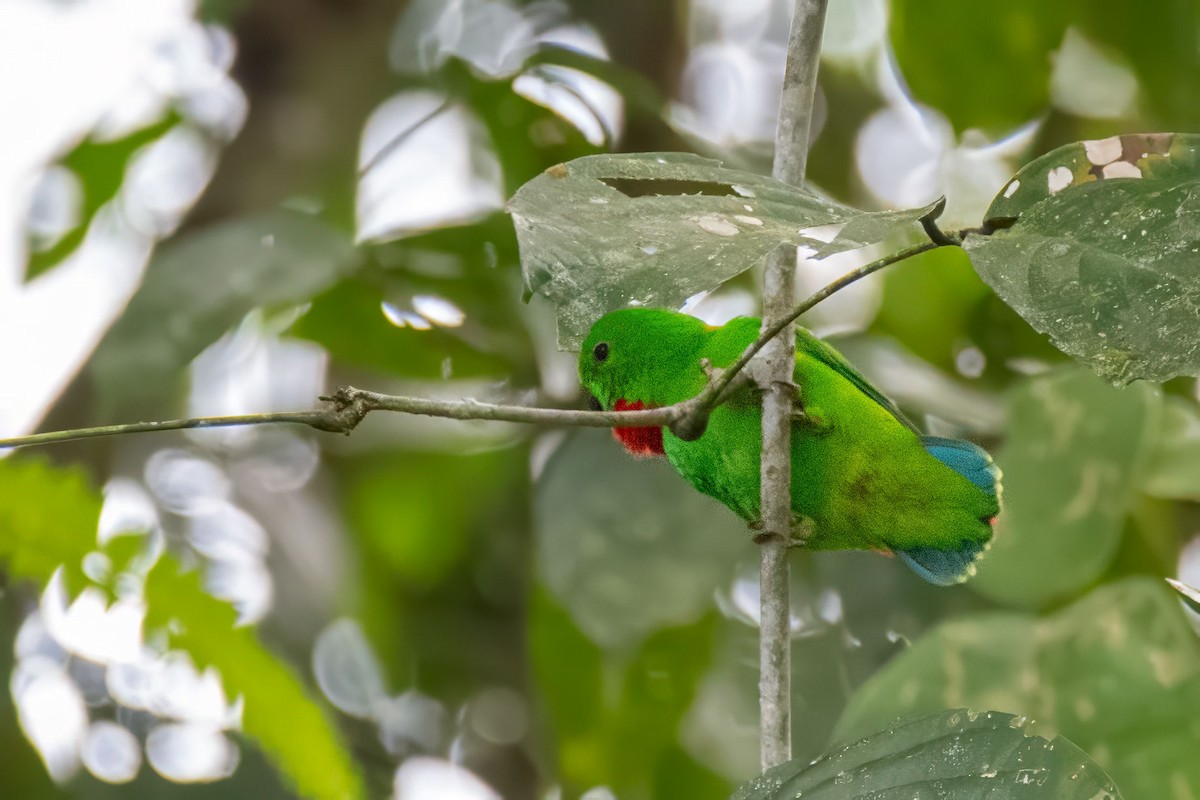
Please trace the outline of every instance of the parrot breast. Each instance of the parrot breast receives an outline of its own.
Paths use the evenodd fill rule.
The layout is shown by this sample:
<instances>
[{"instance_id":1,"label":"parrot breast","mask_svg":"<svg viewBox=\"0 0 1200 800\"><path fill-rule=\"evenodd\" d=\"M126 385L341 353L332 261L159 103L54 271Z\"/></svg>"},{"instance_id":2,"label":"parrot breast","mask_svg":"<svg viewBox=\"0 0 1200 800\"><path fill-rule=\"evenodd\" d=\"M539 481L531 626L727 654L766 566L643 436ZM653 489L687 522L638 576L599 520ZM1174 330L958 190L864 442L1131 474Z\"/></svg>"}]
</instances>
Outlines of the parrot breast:
<instances>
[{"instance_id":1,"label":"parrot breast","mask_svg":"<svg viewBox=\"0 0 1200 800\"><path fill-rule=\"evenodd\" d=\"M614 427L612 431L615 439L623 445L632 455L645 457L665 455L662 430L660 427ZM631 401L621 398L614 403L614 411L631 411L642 410L648 407L641 400Z\"/></svg>"}]
</instances>

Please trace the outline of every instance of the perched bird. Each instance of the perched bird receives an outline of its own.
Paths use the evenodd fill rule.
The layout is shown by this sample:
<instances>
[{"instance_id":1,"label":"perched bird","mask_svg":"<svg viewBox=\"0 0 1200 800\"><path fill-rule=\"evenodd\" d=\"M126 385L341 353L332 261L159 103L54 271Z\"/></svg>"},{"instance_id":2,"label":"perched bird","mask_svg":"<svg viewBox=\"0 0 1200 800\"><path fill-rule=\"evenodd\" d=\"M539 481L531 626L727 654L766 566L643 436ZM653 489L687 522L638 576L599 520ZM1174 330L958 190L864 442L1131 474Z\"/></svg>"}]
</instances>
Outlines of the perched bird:
<instances>
[{"instance_id":1,"label":"perched bird","mask_svg":"<svg viewBox=\"0 0 1200 800\"><path fill-rule=\"evenodd\" d=\"M809 533L803 544L812 549L873 549L896 552L920 577L937 585L965 582L989 545L999 508L1000 472L984 449L965 441L922 435L897 407L829 345L798 327L794 381L798 389L796 419L791 428L793 534ZM703 389L708 379L702 360L718 368L732 364L759 335L760 319L738 318L721 327L712 327L695 318L671 311L640 308L610 312L594 324L580 353L580 379L603 409L622 411L665 406L691 398ZM717 499L755 527L760 521L761 393L749 384L713 411L704 434L688 442L661 428L614 428L614 435L632 454L663 455L694 488Z\"/></svg>"}]
</instances>

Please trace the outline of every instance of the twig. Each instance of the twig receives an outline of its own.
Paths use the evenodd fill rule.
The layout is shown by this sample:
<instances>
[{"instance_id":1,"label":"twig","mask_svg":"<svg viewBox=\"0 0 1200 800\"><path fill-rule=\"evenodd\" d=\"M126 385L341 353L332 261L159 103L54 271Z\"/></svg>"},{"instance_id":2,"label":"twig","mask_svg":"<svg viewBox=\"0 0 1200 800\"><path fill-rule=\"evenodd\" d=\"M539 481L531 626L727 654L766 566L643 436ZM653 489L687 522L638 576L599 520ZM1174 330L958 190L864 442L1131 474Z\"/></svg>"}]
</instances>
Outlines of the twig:
<instances>
[{"instance_id":1,"label":"twig","mask_svg":"<svg viewBox=\"0 0 1200 800\"><path fill-rule=\"evenodd\" d=\"M349 434L370 411L381 410L463 420L478 420L582 427L668 427L678 437L693 441L703 433L712 410L725 401L736 387L735 381L764 346L799 316L841 289L885 267L939 246L926 242L889 255L847 273L802 301L768 329L728 368L711 370L711 380L700 394L684 402L655 409L615 412L556 409L486 403L475 400L443 400L383 394L351 387L341 387L330 396L319 398L327 404L319 409L118 424L47 432L0 439L0 450L132 433L286 423L305 425L322 431Z\"/></svg>"},{"instance_id":2,"label":"twig","mask_svg":"<svg viewBox=\"0 0 1200 800\"><path fill-rule=\"evenodd\" d=\"M790 246L778 248L767 261L764 281L762 355L764 366L761 481L760 650L760 754L763 770L791 759L790 612L787 551L791 529L791 435L794 388L795 340L789 310L793 299L796 248ZM799 187L803 184L808 153L826 0L796 0L791 24L775 145L774 178ZM777 327L777 334L766 335Z\"/></svg>"}]
</instances>

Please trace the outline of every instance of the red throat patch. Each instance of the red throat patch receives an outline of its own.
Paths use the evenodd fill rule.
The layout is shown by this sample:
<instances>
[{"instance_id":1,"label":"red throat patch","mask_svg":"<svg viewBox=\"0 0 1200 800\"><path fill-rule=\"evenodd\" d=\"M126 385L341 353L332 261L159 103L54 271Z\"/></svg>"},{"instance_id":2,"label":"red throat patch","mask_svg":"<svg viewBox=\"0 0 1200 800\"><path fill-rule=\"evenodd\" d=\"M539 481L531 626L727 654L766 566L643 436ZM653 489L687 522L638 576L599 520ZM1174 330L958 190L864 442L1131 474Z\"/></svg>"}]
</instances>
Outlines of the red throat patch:
<instances>
[{"instance_id":1,"label":"red throat patch","mask_svg":"<svg viewBox=\"0 0 1200 800\"><path fill-rule=\"evenodd\" d=\"M612 431L615 439L623 445L632 455L645 457L665 455L662 431L661 427L614 427ZM614 411L634 411L648 408L642 401L628 401L623 398L617 400L614 405Z\"/></svg>"}]
</instances>

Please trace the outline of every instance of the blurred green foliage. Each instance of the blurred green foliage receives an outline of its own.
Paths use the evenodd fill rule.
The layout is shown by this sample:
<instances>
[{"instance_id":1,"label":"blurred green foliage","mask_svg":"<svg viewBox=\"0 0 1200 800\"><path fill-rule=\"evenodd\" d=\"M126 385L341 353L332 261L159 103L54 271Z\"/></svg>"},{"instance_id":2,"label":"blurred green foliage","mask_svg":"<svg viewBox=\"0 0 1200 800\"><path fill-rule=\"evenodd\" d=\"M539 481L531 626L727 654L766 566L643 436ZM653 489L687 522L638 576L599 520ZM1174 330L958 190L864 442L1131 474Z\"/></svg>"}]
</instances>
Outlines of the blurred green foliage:
<instances>
[{"instance_id":1,"label":"blurred green foliage","mask_svg":"<svg viewBox=\"0 0 1200 800\"><path fill-rule=\"evenodd\" d=\"M535 798L560 785L566 799L603 784L622 798L723 798L757 771L756 641L745 587L757 553L738 523L656 463L629 461L602 432L497 431L485 426L439 426L374 416L350 440L305 435L320 458L313 479L290 495L263 488L244 466L273 457L265 438L244 443L184 436L83 442L51 452L68 471L20 456L0 462L0 552L12 587L1 600L0 635L12 640L50 573L65 564L72 590L84 584L81 559L94 549L99 500L85 485L141 473L156 447L187 448L229 469L237 496L269 529L276 606L257 627L234 627L234 610L203 591L196 570L177 577L170 558L149 573L151 619L184 623L173 640L222 672L228 692L245 694L245 733L286 777L274 779L251 750L233 777L206 789L144 776L122 788L84 777L57 788L21 735L12 703L0 700L0 762L5 784L23 798L256 796L386 794L397 762L372 723L332 712L314 696L308 670L313 638L335 616L359 617L395 690L420 689L451 712L453 735L403 752L452 755L510 798ZM1200 706L1197 642L1177 598L1160 586L1200 523L1200 424L1190 381L1115 389L1078 369L980 280L962 250L943 248L896 267L878 283L878 310L851 343L872 359L867 374L922 419L948 384L1008 409L1006 423L980 432L1006 471L1009 509L978 580L964 589L936 590L874 553L795 554L795 753L803 765L841 739L886 729L895 715L965 706L1043 719L1095 759L1130 798L1200 794L1194 757ZM523 306L516 235L500 212L393 242L354 243L355 164L366 114L397 92L434 89L469 109L485 127L506 197L551 166L599 151L571 123L513 91L511 76L496 78L454 58L421 75L389 72L384 56L400 5L382 0L351 3L205 2L204 16L229 25L241 49L235 74L248 96L251 115L185 227L155 252L140 290L44 422L47 429L184 415L189 361L259 309L298 319L283 337L319 344L328 356L328 384L494 396L582 405L568 390L572 357L554 354L555 322L541 296ZM894 0L889 35L903 81L962 132L977 125L996 138L1043 114L1046 123L1015 165L1084 136L1196 128L1194 10L1188 3L922 3ZM700 15L686 4L572 4L571 11L607 43L612 62L543 44L528 63L568 65L608 80L623 93L627 118L621 151L681 150L686 142L732 166L763 168L762 144L706 142L667 124ZM859 168L855 143L864 122L889 102L874 78L879 53L822 68L825 126L814 146L811 175L839 203L874 211L878 204ZM1144 102L1124 118L1090 119L1049 107L1052 63L1067 28L1081 30L1133 67ZM480 691L498 686L516 690L531 718L517 741L489 741L470 723ZM133 150L118 144L66 157L84 185L111 188ZM463 326L399 327L384 308L413 313L418 295L446 298L466 314ZM202 564L178 518L163 513L168 546L184 563ZM892 347L913 357L945 383L893 368ZM115 538L106 551L119 568L143 537ZM1007 251L994 259L1005 275L1020 260ZM50 266L43 253L29 262L30 275ZM1098 223L1095 212L1076 221L1076 233ZM982 362L964 370L964 352ZM1050 164L1029 185L1044 185Z\"/></svg>"}]
</instances>

